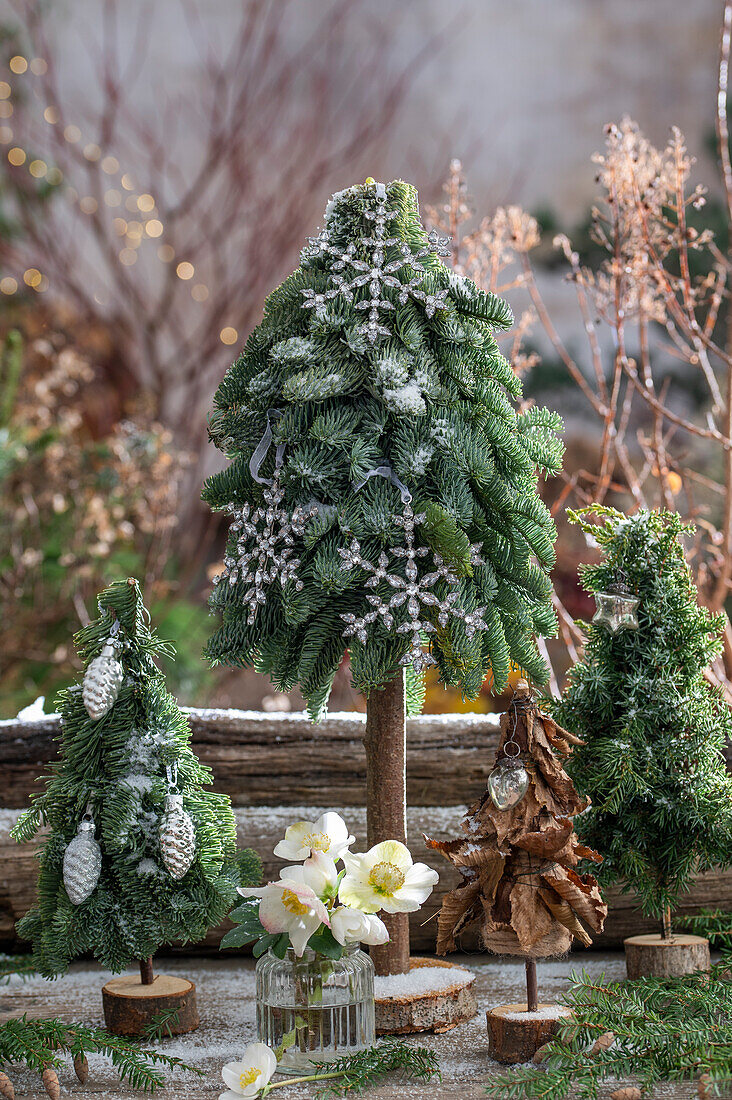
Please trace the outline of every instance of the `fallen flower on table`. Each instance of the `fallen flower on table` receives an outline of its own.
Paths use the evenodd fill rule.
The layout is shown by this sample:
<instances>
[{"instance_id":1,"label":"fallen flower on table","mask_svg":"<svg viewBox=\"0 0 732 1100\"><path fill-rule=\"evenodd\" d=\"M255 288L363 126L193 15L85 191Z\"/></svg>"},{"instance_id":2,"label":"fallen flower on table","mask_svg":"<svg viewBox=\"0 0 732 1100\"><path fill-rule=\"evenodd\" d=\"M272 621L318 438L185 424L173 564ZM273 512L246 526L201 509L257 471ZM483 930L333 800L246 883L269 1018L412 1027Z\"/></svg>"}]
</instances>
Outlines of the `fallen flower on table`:
<instances>
[{"instance_id":1,"label":"fallen flower on table","mask_svg":"<svg viewBox=\"0 0 732 1100\"><path fill-rule=\"evenodd\" d=\"M224 1082L229 1088L219 1096L219 1100L237 1100L241 1097L252 1098L260 1096L263 1088L268 1085L277 1067L277 1059L274 1053L266 1044L258 1042L248 1045L244 1051L240 1062L231 1062L224 1065L221 1072Z\"/></svg>"},{"instance_id":2,"label":"fallen flower on table","mask_svg":"<svg viewBox=\"0 0 732 1100\"><path fill-rule=\"evenodd\" d=\"M375 913L381 910L391 914L413 912L419 909L429 896L439 879L437 872L422 863L414 863L408 848L399 841L389 840L376 845L364 854L346 853L342 857L346 867L346 873L341 882L339 890L339 900L344 904L368 913Z\"/></svg>"}]
</instances>

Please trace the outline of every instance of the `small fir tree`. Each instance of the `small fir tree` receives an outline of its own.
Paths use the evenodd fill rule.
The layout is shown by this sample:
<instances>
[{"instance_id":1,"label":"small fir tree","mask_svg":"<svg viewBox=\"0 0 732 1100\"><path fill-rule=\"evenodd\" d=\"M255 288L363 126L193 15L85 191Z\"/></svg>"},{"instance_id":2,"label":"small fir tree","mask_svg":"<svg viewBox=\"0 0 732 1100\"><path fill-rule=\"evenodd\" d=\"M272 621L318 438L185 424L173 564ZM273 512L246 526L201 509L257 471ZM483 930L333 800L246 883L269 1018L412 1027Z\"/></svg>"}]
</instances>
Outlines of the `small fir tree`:
<instances>
[{"instance_id":1,"label":"small fir tree","mask_svg":"<svg viewBox=\"0 0 732 1100\"><path fill-rule=\"evenodd\" d=\"M203 790L212 776L191 751L188 722L167 690L154 658L173 649L151 630L138 583L131 579L108 586L98 598L100 616L75 637L79 655L86 669L84 687L76 684L60 694L61 751L51 777L12 831L17 842L30 841L43 824L51 827L40 852L39 901L18 924L19 935L32 941L36 966L47 978L63 973L73 958L88 952L115 973L139 960L143 983L152 981L152 956L161 945L200 940L209 928L222 920L238 897L235 886L258 879L258 858L250 850L237 854L235 824L229 797ZM173 789L182 797L182 809L168 800Z\"/></svg>"},{"instance_id":2,"label":"small fir tree","mask_svg":"<svg viewBox=\"0 0 732 1100\"><path fill-rule=\"evenodd\" d=\"M700 607L680 539L693 531L676 513L643 510L631 517L606 507L592 507L569 515L603 551L602 563L581 567L582 586L598 598L599 614L593 624L582 624L588 635L583 659L570 671L568 688L554 710L557 720L587 743L577 749L568 767L580 791L591 799L592 807L575 822L582 840L601 849L604 859L598 873L603 886L619 880L639 896L644 914L662 919L663 936L669 936L671 914L695 871L730 862L732 834L732 782L725 770L723 747L732 734L732 718L719 690L709 684L703 673L722 648L723 619ZM638 601L638 629L622 629L609 613L613 603L601 597L621 581ZM584 518L587 514L602 517L598 525Z\"/></svg>"},{"instance_id":3,"label":"small fir tree","mask_svg":"<svg viewBox=\"0 0 732 1100\"><path fill-rule=\"evenodd\" d=\"M508 304L440 263L447 242L422 229L415 188L401 181L384 185L369 181L334 195L326 208L324 229L302 252L300 267L266 300L263 319L217 389L209 435L231 463L207 481L203 495L212 508L233 516L223 572L216 580L211 604L222 620L206 651L214 662L256 667L285 692L299 684L314 720L324 716L333 679L348 647L353 685L367 696L369 842L404 837L404 669L408 709L421 710L424 667L436 664L440 678L473 699L489 674L497 691L505 687L512 659L540 683L548 675L534 638L556 630L548 573L554 562L555 525L537 490L538 474L557 472L561 462L560 417L538 406L517 413L522 384L499 351L493 332L511 325ZM405 940L393 920L390 969L406 970Z\"/></svg>"}]
</instances>

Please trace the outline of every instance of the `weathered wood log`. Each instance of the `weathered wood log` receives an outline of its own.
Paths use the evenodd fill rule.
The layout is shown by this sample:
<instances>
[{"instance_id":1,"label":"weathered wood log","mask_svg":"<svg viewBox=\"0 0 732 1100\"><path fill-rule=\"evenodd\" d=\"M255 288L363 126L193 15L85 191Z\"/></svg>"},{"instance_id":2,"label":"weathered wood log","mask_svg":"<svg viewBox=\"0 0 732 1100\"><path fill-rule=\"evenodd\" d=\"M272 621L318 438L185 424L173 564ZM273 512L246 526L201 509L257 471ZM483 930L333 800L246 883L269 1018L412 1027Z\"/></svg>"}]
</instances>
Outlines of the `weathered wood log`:
<instances>
[{"instance_id":1,"label":"weathered wood log","mask_svg":"<svg viewBox=\"0 0 732 1100\"><path fill-rule=\"evenodd\" d=\"M562 1019L571 1016L571 1011L563 1006L538 1003L536 1011L528 1012L526 1004L509 1004L496 1006L486 1013L489 1042L488 1047L490 1056L502 1064L517 1064L531 1061L538 1050L548 1042L556 1032Z\"/></svg>"},{"instance_id":2,"label":"weathered wood log","mask_svg":"<svg viewBox=\"0 0 732 1100\"><path fill-rule=\"evenodd\" d=\"M255 848L263 857L265 878L276 877L281 863L273 858L272 850L292 820L317 817L323 808L342 809L362 850L366 842L365 819L366 776L364 744L365 716L357 713L334 714L316 726L303 714L292 714L188 709L195 751L214 771L216 789L231 796L237 811L239 843ZM498 715L425 715L407 722L408 841L416 858L432 862L420 838L423 829L435 836L455 835L467 807L486 784L498 742ZM60 734L59 718L49 717L37 722L0 721L0 767L5 778L2 802L9 810L0 811L0 950L14 950L21 946L13 926L34 902L37 871L33 845L17 846L7 835L20 810L26 807L56 751L54 740ZM608 891L610 914L603 934L595 938L594 947L620 946L626 937L656 930L656 922L641 918L633 896ZM732 908L732 870L699 875L679 905L678 914L695 913L704 908ZM432 951L435 938L433 920L445 891L457 884L458 874L448 867L441 867L441 882L423 910L411 919L411 950ZM198 948L216 948L226 925L213 930ZM466 935L461 941L466 950L475 950L477 937Z\"/></svg>"},{"instance_id":3,"label":"weathered wood log","mask_svg":"<svg viewBox=\"0 0 732 1100\"><path fill-rule=\"evenodd\" d=\"M9 831L19 816L20 810L0 811L0 951L14 951L28 946L16 936L15 923L35 901L38 868L34 844L19 845L10 838ZM238 808L235 812L239 845L253 847L263 857L265 881L277 878L282 864L273 854L274 845L283 837L286 826L296 820L316 818L323 808L299 805L287 806ZM465 811L464 807L413 806L408 808L408 842L415 859L434 865L434 853L428 851L422 840L423 829L435 836L455 836ZM655 931L658 922L642 918L634 897L611 889L607 894L609 914L603 934L594 938L593 948L620 947L627 936ZM459 874L453 867L439 865L440 882L423 908L410 919L411 952L434 951L437 917L443 894L458 884ZM677 915L697 913L704 908L732 908L732 870L697 875L691 889L681 900ZM366 839L365 808L330 806L345 817L356 838L355 851L364 850ZM227 922L209 931L204 941L194 948L216 950L223 933L232 926ZM461 936L461 946L470 952L478 948L477 935L467 933Z\"/></svg>"},{"instance_id":4,"label":"weathered wood log","mask_svg":"<svg viewBox=\"0 0 732 1100\"><path fill-rule=\"evenodd\" d=\"M699 970L708 972L711 964L709 943L707 939L693 935L675 934L665 939L658 934L632 936L624 941L627 974L629 979L652 976L663 977L679 977Z\"/></svg>"},{"instance_id":5,"label":"weathered wood log","mask_svg":"<svg viewBox=\"0 0 732 1100\"><path fill-rule=\"evenodd\" d=\"M185 709L191 726L193 747L203 764L213 768L215 789L230 796L235 806L281 804L320 806L361 806L366 804L365 715L353 712L330 715L316 726L302 713L278 713ZM454 714L421 716L407 720L407 804L468 805L485 786L498 742L498 715ZM0 721L0 772L5 776L1 804L9 808L25 808L31 795L39 790L39 778L56 755L60 726L58 717L49 717L37 722Z\"/></svg>"},{"instance_id":6,"label":"weathered wood log","mask_svg":"<svg viewBox=\"0 0 732 1100\"><path fill-rule=\"evenodd\" d=\"M379 992L379 976L376 980L375 1005L376 1034L410 1034L427 1031L443 1033L474 1017L478 1010L477 999L473 988L476 975L470 971L445 960L411 957L409 961L410 971L430 968L451 971L452 984L433 990L424 990L420 992L391 992L387 997Z\"/></svg>"},{"instance_id":7,"label":"weathered wood log","mask_svg":"<svg viewBox=\"0 0 732 1100\"><path fill-rule=\"evenodd\" d=\"M151 984L142 984L138 973L110 979L102 989L102 995L105 1023L108 1030L115 1034L123 1036L141 1036L145 1034L154 1017L162 1013L175 1011L177 1015L165 1023L165 1033L181 1034L196 1030L200 1024L196 1001L195 984L178 976L166 975L157 975Z\"/></svg>"}]
</instances>

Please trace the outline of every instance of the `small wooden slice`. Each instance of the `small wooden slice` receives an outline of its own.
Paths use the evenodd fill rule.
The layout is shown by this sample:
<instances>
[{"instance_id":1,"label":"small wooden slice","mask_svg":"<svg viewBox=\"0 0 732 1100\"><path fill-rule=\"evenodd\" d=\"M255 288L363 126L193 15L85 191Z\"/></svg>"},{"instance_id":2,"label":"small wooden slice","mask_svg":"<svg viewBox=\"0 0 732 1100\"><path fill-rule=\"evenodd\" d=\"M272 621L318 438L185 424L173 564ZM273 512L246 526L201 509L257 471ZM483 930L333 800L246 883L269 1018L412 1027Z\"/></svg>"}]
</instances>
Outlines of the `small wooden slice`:
<instances>
[{"instance_id":1,"label":"small wooden slice","mask_svg":"<svg viewBox=\"0 0 732 1100\"><path fill-rule=\"evenodd\" d=\"M689 934L675 934L665 939L658 934L647 934L630 937L624 940L627 975L629 979L649 976L670 977L679 977L699 970L708 972L711 966L709 943L707 939Z\"/></svg>"},{"instance_id":2,"label":"small wooden slice","mask_svg":"<svg viewBox=\"0 0 732 1100\"><path fill-rule=\"evenodd\" d=\"M102 995L105 1021L107 1029L114 1034L126 1036L139 1036L144 1034L154 1017L163 1012L177 1011L178 1015L164 1025L164 1033L181 1034L196 1030L199 1025L195 986L191 981L179 977L167 975L157 975L151 984L142 985L139 975L130 974L111 979L102 989Z\"/></svg>"},{"instance_id":3,"label":"small wooden slice","mask_svg":"<svg viewBox=\"0 0 732 1100\"><path fill-rule=\"evenodd\" d=\"M496 1006L486 1013L489 1043L489 1053L493 1059L504 1064L517 1064L531 1061L536 1051L554 1036L562 1020L572 1015L570 1009L560 1005L539 1003L535 1012L528 1013L526 1004L509 1004Z\"/></svg>"},{"instance_id":4,"label":"small wooden slice","mask_svg":"<svg viewBox=\"0 0 732 1100\"><path fill-rule=\"evenodd\" d=\"M439 983L439 988L432 990L428 988L413 992L395 990L387 995L380 995L378 977L375 1001L375 1021L377 1034L408 1034L426 1031L445 1032L474 1017L478 1010L474 989L475 974L463 967L458 967L446 960L431 958L410 958L410 972L423 968L436 968L453 970L454 980L448 984Z\"/></svg>"}]
</instances>

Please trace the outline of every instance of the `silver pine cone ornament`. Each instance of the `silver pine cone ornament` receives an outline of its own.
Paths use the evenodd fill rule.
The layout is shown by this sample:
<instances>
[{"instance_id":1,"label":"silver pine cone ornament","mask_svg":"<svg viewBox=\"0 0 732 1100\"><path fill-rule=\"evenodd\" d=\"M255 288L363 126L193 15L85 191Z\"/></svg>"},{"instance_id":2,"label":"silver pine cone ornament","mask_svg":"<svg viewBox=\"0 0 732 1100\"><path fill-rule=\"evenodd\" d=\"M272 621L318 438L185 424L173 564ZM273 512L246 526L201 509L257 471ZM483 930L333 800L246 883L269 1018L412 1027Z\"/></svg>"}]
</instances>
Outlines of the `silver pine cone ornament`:
<instances>
[{"instance_id":1,"label":"silver pine cone ornament","mask_svg":"<svg viewBox=\"0 0 732 1100\"><path fill-rule=\"evenodd\" d=\"M96 720L104 716L115 703L124 677L124 670L119 658L119 645L111 636L103 647L100 654L89 663L84 675L82 696L85 708L92 719Z\"/></svg>"},{"instance_id":2,"label":"silver pine cone ornament","mask_svg":"<svg viewBox=\"0 0 732 1100\"><path fill-rule=\"evenodd\" d=\"M159 840L163 863L166 869L173 879L178 880L182 879L192 864L196 851L195 831L191 816L183 809L183 796L179 794L170 794L165 798L165 811L160 823Z\"/></svg>"},{"instance_id":3,"label":"silver pine cone ornament","mask_svg":"<svg viewBox=\"0 0 732 1100\"><path fill-rule=\"evenodd\" d=\"M101 849L94 836L95 823L87 813L78 825L77 834L70 842L65 850L63 864L63 882L68 896L73 905L79 905L91 895L96 887L101 873L102 857Z\"/></svg>"}]
</instances>

